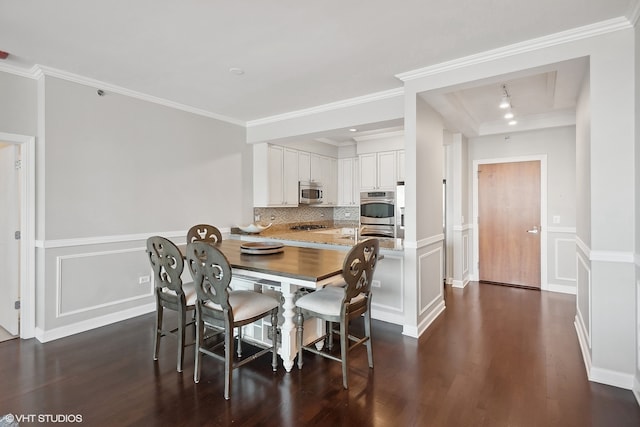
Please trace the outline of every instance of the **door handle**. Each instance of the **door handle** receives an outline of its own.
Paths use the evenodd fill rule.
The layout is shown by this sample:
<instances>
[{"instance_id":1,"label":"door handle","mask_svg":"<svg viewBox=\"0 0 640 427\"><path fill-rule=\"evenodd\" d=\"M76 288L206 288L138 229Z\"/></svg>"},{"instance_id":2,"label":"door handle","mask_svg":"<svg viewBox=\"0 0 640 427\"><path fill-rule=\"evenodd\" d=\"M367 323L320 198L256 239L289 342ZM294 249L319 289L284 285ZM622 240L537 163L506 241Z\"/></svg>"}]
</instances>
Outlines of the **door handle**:
<instances>
[{"instance_id":1,"label":"door handle","mask_svg":"<svg viewBox=\"0 0 640 427\"><path fill-rule=\"evenodd\" d=\"M527 233L536 234L538 234L540 230L539 230L538 226L534 226L532 229L528 230L527 229Z\"/></svg>"}]
</instances>

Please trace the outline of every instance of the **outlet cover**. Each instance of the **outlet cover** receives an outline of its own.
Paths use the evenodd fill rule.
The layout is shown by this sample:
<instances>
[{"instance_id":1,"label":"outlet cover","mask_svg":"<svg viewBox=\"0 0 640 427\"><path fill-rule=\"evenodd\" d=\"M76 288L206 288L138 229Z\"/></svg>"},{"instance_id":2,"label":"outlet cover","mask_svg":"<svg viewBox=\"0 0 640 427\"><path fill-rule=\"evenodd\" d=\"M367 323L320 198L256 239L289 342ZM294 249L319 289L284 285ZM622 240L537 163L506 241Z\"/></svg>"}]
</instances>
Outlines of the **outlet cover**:
<instances>
[{"instance_id":1,"label":"outlet cover","mask_svg":"<svg viewBox=\"0 0 640 427\"><path fill-rule=\"evenodd\" d=\"M143 276L139 277L139 284L146 284L150 282L150 276L146 275L148 276Z\"/></svg>"},{"instance_id":2,"label":"outlet cover","mask_svg":"<svg viewBox=\"0 0 640 427\"><path fill-rule=\"evenodd\" d=\"M381 282L378 280L372 280L371 285L372 287L379 288L381 287Z\"/></svg>"}]
</instances>

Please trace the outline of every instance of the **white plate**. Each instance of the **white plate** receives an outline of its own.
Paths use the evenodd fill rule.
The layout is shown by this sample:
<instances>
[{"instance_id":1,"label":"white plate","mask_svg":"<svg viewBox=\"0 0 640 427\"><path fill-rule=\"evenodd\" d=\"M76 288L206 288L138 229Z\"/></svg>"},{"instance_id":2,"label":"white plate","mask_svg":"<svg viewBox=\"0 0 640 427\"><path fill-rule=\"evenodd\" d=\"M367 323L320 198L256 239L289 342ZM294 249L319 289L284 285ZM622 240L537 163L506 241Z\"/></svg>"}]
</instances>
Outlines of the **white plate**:
<instances>
[{"instance_id":1,"label":"white plate","mask_svg":"<svg viewBox=\"0 0 640 427\"><path fill-rule=\"evenodd\" d=\"M279 253L284 251L284 245L281 243L257 242L246 242L241 245L240 252L246 254L263 255L270 254Z\"/></svg>"},{"instance_id":2,"label":"white plate","mask_svg":"<svg viewBox=\"0 0 640 427\"><path fill-rule=\"evenodd\" d=\"M265 226L264 226L253 224L252 224L245 226L238 226L239 229L244 232L251 233L259 233L265 230L270 227L273 224L271 223Z\"/></svg>"}]
</instances>

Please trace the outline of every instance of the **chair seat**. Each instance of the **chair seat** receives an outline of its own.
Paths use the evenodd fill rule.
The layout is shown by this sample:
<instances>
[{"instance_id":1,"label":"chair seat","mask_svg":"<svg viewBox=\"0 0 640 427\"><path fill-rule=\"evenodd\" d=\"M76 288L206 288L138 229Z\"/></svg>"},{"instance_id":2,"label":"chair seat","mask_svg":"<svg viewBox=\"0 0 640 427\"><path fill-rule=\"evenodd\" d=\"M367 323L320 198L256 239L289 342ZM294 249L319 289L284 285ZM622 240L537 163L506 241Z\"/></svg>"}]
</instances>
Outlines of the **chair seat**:
<instances>
[{"instance_id":1,"label":"chair seat","mask_svg":"<svg viewBox=\"0 0 640 427\"><path fill-rule=\"evenodd\" d=\"M331 316L340 316L341 312L342 304L344 297L344 288L335 286L329 286L308 294L300 298L296 302L296 306L306 310L320 314ZM364 294L361 294L351 300L352 304L365 298Z\"/></svg>"},{"instance_id":2,"label":"chair seat","mask_svg":"<svg viewBox=\"0 0 640 427\"><path fill-rule=\"evenodd\" d=\"M243 290L229 291L229 303L233 310L233 317L236 322L241 322L259 315L264 314L279 306L279 301L269 296L256 292ZM204 304L210 308L217 310L221 310L221 306L210 301Z\"/></svg>"},{"instance_id":3,"label":"chair seat","mask_svg":"<svg viewBox=\"0 0 640 427\"><path fill-rule=\"evenodd\" d=\"M182 285L182 288L185 295L186 306L194 306L197 298L194 282L190 282ZM176 296L178 294L174 291L166 287L162 289L165 293Z\"/></svg>"}]
</instances>

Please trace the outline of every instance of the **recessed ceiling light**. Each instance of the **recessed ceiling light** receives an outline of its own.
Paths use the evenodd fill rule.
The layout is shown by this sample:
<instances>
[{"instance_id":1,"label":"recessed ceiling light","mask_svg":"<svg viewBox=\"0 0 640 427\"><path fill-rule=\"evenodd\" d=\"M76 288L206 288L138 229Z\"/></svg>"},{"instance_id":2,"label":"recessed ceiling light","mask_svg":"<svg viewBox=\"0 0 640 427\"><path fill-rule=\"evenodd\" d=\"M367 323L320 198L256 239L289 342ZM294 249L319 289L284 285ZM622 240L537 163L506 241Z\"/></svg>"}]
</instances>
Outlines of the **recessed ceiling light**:
<instances>
[{"instance_id":1,"label":"recessed ceiling light","mask_svg":"<svg viewBox=\"0 0 640 427\"><path fill-rule=\"evenodd\" d=\"M507 123L511 126L518 124L517 123L517 121L516 120L512 120Z\"/></svg>"},{"instance_id":2,"label":"recessed ceiling light","mask_svg":"<svg viewBox=\"0 0 640 427\"><path fill-rule=\"evenodd\" d=\"M355 128L350 128L349 131L352 132L357 132L357 129Z\"/></svg>"},{"instance_id":3,"label":"recessed ceiling light","mask_svg":"<svg viewBox=\"0 0 640 427\"><path fill-rule=\"evenodd\" d=\"M229 72L236 75L242 75L246 72L243 69L234 67L229 69Z\"/></svg>"},{"instance_id":4,"label":"recessed ceiling light","mask_svg":"<svg viewBox=\"0 0 640 427\"><path fill-rule=\"evenodd\" d=\"M514 117L514 113L512 111L508 111L504 116L505 119L512 119Z\"/></svg>"}]
</instances>

